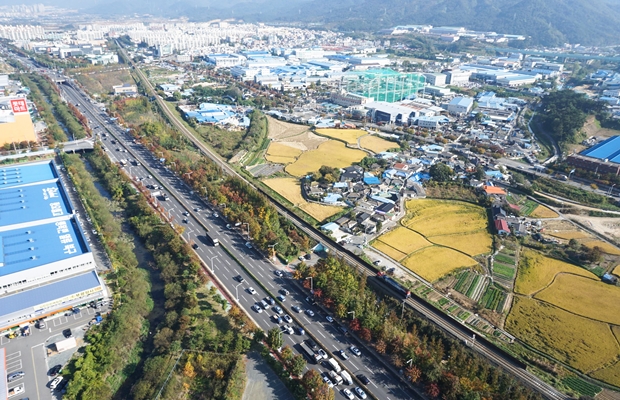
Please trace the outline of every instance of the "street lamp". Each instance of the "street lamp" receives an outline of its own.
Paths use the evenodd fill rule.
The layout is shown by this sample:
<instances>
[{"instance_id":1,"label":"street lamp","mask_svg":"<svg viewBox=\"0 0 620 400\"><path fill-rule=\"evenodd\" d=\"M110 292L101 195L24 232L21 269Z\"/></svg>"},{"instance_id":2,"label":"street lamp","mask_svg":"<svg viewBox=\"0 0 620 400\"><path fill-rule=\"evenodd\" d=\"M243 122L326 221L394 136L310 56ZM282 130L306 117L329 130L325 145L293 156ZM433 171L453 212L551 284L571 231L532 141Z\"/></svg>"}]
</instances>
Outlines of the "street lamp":
<instances>
[{"instance_id":1,"label":"street lamp","mask_svg":"<svg viewBox=\"0 0 620 400\"><path fill-rule=\"evenodd\" d=\"M240 283L235 286L236 296L236 300L239 301L238 291L238 287L243 283Z\"/></svg>"},{"instance_id":2,"label":"street lamp","mask_svg":"<svg viewBox=\"0 0 620 400\"><path fill-rule=\"evenodd\" d=\"M242 225L247 225L247 232L249 238L250 236L250 232L249 223L245 222L243 222Z\"/></svg>"},{"instance_id":3,"label":"street lamp","mask_svg":"<svg viewBox=\"0 0 620 400\"><path fill-rule=\"evenodd\" d=\"M275 258L275 254L276 254L275 250L275 246L280 243L276 243L272 245L269 245L267 246L272 248L273 256L274 260Z\"/></svg>"},{"instance_id":4,"label":"street lamp","mask_svg":"<svg viewBox=\"0 0 620 400\"><path fill-rule=\"evenodd\" d=\"M613 189L613 187L617 184L612 184L608 193L608 195L612 195Z\"/></svg>"},{"instance_id":5,"label":"street lamp","mask_svg":"<svg viewBox=\"0 0 620 400\"><path fill-rule=\"evenodd\" d=\"M405 304L407 299L405 299L407 298L403 299L401 312L401 321L404 315L404 310Z\"/></svg>"},{"instance_id":6,"label":"street lamp","mask_svg":"<svg viewBox=\"0 0 620 400\"><path fill-rule=\"evenodd\" d=\"M216 256L210 257L211 267L211 272L214 272L214 268L213 261L214 259L219 257L219 255L214 255Z\"/></svg>"},{"instance_id":7,"label":"street lamp","mask_svg":"<svg viewBox=\"0 0 620 400\"><path fill-rule=\"evenodd\" d=\"M352 312L347 312L347 314L353 314L352 320L353 319L355 319L355 311L350 311Z\"/></svg>"},{"instance_id":8,"label":"street lamp","mask_svg":"<svg viewBox=\"0 0 620 400\"><path fill-rule=\"evenodd\" d=\"M311 283L311 293L313 293L313 277L307 277L306 280L310 279Z\"/></svg>"}]
</instances>

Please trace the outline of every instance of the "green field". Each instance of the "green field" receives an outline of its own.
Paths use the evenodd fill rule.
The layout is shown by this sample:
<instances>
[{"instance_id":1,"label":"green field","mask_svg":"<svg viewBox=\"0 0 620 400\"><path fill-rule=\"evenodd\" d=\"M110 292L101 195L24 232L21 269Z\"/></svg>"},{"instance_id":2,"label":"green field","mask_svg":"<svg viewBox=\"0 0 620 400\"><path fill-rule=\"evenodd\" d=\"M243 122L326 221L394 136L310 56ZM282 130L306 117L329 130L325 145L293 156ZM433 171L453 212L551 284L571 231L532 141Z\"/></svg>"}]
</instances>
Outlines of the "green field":
<instances>
[{"instance_id":1,"label":"green field","mask_svg":"<svg viewBox=\"0 0 620 400\"><path fill-rule=\"evenodd\" d=\"M501 263L495 262L493 266L493 270L494 274L507 279L511 279L514 278L515 274L515 270L514 266L506 265Z\"/></svg>"},{"instance_id":2,"label":"green field","mask_svg":"<svg viewBox=\"0 0 620 400\"><path fill-rule=\"evenodd\" d=\"M574 377L567 377L562 380L562 383L571 389L580 394L584 396L594 397L603 390L601 387L591 384L583 380L573 376Z\"/></svg>"},{"instance_id":3,"label":"green field","mask_svg":"<svg viewBox=\"0 0 620 400\"><path fill-rule=\"evenodd\" d=\"M514 258L501 253L499 253L493 258L497 261L501 262L505 264L513 265L515 264L515 260Z\"/></svg>"},{"instance_id":4,"label":"green field","mask_svg":"<svg viewBox=\"0 0 620 400\"><path fill-rule=\"evenodd\" d=\"M490 285L487 289L480 302L485 308L499 312L501 312L503 308L506 297L506 293Z\"/></svg>"}]
</instances>

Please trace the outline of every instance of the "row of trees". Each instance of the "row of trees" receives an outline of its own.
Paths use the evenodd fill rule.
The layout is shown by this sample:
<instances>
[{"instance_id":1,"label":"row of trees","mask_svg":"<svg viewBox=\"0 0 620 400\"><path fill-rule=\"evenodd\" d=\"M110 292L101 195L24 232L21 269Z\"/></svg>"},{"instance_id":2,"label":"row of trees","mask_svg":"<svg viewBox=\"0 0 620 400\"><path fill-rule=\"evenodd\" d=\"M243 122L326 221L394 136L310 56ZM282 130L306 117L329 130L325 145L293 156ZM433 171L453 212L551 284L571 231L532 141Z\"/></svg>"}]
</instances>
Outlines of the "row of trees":
<instances>
[{"instance_id":1,"label":"row of trees","mask_svg":"<svg viewBox=\"0 0 620 400\"><path fill-rule=\"evenodd\" d=\"M20 74L19 78L22 84L30 89L30 97L36 106L38 114L42 118L46 125L45 138L49 147L54 148L56 142L63 142L68 140L66 133L58 124L54 116L52 106L48 104L43 95L36 84L29 79L30 74Z\"/></svg>"},{"instance_id":2,"label":"row of trees","mask_svg":"<svg viewBox=\"0 0 620 400\"><path fill-rule=\"evenodd\" d=\"M315 266L309 267L302 263L295 272L297 278L304 279L304 285L309 286L309 282L304 278L313 277L315 298L340 318L346 318L349 312L354 312L355 318L350 321L350 328L379 353L387 357L396 368L404 368L405 376L413 383L424 389L427 395L432 398L453 399L540 399L539 395L531 391L502 370L492 365L438 329L434 325L407 310L401 315L401 303L390 297L382 298L367 286L367 279L374 279L359 273L343 260L330 257L319 261Z\"/></svg>"}]
</instances>

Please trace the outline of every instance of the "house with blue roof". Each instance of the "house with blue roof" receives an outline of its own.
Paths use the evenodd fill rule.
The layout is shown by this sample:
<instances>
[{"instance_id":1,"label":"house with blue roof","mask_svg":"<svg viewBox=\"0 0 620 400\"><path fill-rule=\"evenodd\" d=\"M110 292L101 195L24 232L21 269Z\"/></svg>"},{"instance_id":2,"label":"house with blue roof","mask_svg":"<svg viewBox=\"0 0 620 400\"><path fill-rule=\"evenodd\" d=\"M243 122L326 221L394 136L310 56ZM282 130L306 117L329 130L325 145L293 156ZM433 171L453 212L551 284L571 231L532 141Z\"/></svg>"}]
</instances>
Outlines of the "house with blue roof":
<instances>
[{"instance_id":1,"label":"house with blue roof","mask_svg":"<svg viewBox=\"0 0 620 400\"><path fill-rule=\"evenodd\" d=\"M367 185L379 185L381 182L379 178L370 173L366 172L364 174L363 182Z\"/></svg>"}]
</instances>

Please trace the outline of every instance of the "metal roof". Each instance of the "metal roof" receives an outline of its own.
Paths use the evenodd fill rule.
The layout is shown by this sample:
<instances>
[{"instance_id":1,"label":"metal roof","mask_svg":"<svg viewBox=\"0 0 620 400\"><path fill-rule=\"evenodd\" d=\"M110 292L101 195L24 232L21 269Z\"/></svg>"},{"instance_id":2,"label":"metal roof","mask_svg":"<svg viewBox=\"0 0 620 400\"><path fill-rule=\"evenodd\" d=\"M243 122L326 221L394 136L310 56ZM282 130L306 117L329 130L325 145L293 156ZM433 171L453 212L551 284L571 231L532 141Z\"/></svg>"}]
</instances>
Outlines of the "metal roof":
<instances>
[{"instance_id":1,"label":"metal roof","mask_svg":"<svg viewBox=\"0 0 620 400\"><path fill-rule=\"evenodd\" d=\"M599 143L592 147L581 152L581 154L590 157L608 161L616 163L620 163L620 136L614 136L604 141Z\"/></svg>"},{"instance_id":2,"label":"metal roof","mask_svg":"<svg viewBox=\"0 0 620 400\"><path fill-rule=\"evenodd\" d=\"M80 255L90 251L74 218L59 221L0 232L0 277Z\"/></svg>"},{"instance_id":3,"label":"metal roof","mask_svg":"<svg viewBox=\"0 0 620 400\"><path fill-rule=\"evenodd\" d=\"M27 313L34 313L44 307L46 303L92 289L101 290L101 283L95 271L92 271L66 279L4 297L0 298L0 310L2 310L2 315L7 315L17 313L23 311ZM59 304L57 308L61 308L63 304Z\"/></svg>"},{"instance_id":4,"label":"metal roof","mask_svg":"<svg viewBox=\"0 0 620 400\"><path fill-rule=\"evenodd\" d=\"M0 190L7 188L57 179L58 177L56 169L52 161L47 161L45 162L32 163L20 165L20 164L8 166L9 167L0 168Z\"/></svg>"},{"instance_id":5,"label":"metal roof","mask_svg":"<svg viewBox=\"0 0 620 400\"><path fill-rule=\"evenodd\" d=\"M0 230L6 229L11 225L43 220L50 218L65 216L72 213L71 206L67 196L59 181L54 182L34 184L20 187L11 187L0 190Z\"/></svg>"}]
</instances>

